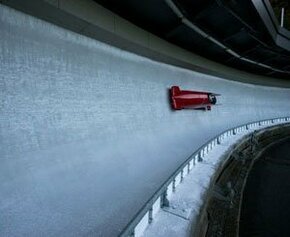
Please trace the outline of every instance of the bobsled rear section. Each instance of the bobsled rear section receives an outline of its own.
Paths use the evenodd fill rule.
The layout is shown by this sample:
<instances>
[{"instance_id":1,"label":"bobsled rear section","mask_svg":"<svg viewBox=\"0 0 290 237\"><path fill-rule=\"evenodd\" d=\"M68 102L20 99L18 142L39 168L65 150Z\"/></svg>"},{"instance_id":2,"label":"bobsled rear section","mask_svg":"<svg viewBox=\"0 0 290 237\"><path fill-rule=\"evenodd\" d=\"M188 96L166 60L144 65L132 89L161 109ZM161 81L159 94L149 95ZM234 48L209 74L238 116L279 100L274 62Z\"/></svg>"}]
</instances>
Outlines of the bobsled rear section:
<instances>
[{"instance_id":1,"label":"bobsled rear section","mask_svg":"<svg viewBox=\"0 0 290 237\"><path fill-rule=\"evenodd\" d=\"M181 110L183 108L181 103L180 102L177 98L178 98L179 95L180 97L181 92L179 87L177 86L172 86L170 90L170 95L172 108L176 110Z\"/></svg>"}]
</instances>

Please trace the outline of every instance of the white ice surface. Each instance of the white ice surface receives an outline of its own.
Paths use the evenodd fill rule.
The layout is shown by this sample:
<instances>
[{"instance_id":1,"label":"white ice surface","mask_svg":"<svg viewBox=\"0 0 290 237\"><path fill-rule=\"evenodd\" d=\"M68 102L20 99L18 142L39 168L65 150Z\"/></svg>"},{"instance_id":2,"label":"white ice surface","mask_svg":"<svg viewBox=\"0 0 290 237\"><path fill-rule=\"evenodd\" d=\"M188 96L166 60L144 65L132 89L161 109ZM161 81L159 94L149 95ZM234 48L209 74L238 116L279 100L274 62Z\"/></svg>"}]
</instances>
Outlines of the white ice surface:
<instances>
[{"instance_id":1,"label":"white ice surface","mask_svg":"<svg viewBox=\"0 0 290 237\"><path fill-rule=\"evenodd\" d=\"M116 236L152 194L190 154L212 137L231 127L256 120L289 115L290 107L289 100L290 90L284 89L255 86L221 79L163 64L120 50L23 14L0 5L0 236L8 237L69 236ZM221 94L220 100L221 106L216 106L209 112L188 110L171 111L168 99L168 88L173 85L178 85L183 89L212 91Z\"/></svg>"}]
</instances>

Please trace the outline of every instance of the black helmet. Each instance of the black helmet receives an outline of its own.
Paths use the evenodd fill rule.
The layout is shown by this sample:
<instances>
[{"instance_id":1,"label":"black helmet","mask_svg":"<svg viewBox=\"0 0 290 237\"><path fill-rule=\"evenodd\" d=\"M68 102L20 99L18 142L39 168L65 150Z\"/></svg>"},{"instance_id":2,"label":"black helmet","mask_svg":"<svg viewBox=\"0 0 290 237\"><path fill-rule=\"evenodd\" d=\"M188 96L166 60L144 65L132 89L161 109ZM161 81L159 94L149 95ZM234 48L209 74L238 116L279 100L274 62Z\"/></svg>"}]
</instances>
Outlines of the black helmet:
<instances>
[{"instance_id":1,"label":"black helmet","mask_svg":"<svg viewBox=\"0 0 290 237\"><path fill-rule=\"evenodd\" d=\"M216 104L217 100L215 95L209 94L209 100L211 104Z\"/></svg>"}]
</instances>

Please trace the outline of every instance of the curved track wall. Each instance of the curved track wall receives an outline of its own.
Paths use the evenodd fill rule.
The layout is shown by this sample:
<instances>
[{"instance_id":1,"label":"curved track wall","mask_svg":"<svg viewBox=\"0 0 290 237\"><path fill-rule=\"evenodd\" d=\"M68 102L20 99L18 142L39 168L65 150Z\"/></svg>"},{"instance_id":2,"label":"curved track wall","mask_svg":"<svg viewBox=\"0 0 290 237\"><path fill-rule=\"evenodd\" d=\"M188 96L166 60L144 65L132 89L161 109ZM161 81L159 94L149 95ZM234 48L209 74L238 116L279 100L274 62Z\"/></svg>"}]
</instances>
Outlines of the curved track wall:
<instances>
[{"instance_id":1,"label":"curved track wall","mask_svg":"<svg viewBox=\"0 0 290 237\"><path fill-rule=\"evenodd\" d=\"M151 195L189 155L205 142L226 129L253 121L290 115L290 89L285 89L250 85L226 80L163 64L120 50L15 11L0 5L0 69L0 114L0 236L91 236L116 236ZM183 89L212 91L221 94L219 105L208 112L194 110L171 111L168 99L168 88L172 85L178 85Z\"/></svg>"}]
</instances>

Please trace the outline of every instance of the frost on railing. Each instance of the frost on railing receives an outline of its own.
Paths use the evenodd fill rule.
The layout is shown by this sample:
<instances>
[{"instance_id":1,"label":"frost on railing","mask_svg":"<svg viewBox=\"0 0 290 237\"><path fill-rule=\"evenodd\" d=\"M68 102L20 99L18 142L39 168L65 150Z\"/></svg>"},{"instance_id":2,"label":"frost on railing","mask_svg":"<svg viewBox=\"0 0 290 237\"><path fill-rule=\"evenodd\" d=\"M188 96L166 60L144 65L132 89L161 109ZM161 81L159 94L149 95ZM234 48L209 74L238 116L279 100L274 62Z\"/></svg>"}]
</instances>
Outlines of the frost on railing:
<instances>
[{"instance_id":1,"label":"frost on railing","mask_svg":"<svg viewBox=\"0 0 290 237\"><path fill-rule=\"evenodd\" d=\"M197 162L202 162L207 154L216 146L221 144L227 138L235 135L244 131L252 129L256 129L262 126L270 126L290 121L290 117L284 117L282 118L278 118L259 121L247 124L230 129L220 134L209 141L201 147L186 160L169 178L148 201L143 206L140 210L122 232L120 236L125 237L137 237L142 235L144 231L151 223L156 216L159 210L164 207L168 207L170 204L169 200L176 190L176 188L183 180L187 174L189 174Z\"/></svg>"}]
</instances>

